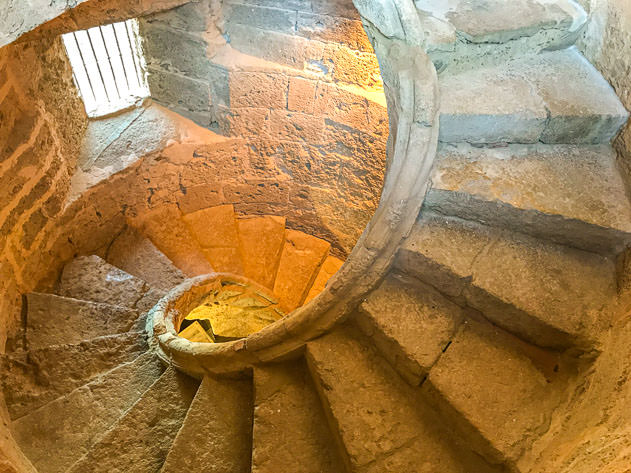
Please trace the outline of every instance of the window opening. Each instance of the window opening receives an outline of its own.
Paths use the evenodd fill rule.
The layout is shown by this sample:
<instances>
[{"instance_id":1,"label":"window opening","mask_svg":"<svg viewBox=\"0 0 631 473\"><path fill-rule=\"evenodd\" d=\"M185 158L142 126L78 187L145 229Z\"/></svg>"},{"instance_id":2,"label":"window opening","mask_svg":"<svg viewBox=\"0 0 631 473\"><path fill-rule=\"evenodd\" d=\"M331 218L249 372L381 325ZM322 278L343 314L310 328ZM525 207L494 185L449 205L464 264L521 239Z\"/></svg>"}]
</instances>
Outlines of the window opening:
<instances>
[{"instance_id":1,"label":"window opening","mask_svg":"<svg viewBox=\"0 0 631 473\"><path fill-rule=\"evenodd\" d=\"M73 71L73 77L83 99L87 113L91 117L102 116L129 107L142 98L149 96L149 89L147 84L144 59L141 52L138 21L132 20L92 28L66 34L62 36Z\"/></svg>"}]
</instances>

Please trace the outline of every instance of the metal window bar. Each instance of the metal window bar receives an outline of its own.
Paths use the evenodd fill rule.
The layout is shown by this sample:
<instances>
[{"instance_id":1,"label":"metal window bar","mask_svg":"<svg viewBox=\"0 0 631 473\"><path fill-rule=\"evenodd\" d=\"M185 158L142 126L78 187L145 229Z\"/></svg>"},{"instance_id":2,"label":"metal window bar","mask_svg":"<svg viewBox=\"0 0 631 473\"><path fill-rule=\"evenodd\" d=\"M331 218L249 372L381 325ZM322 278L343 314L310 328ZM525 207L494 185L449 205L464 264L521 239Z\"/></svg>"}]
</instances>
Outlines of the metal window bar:
<instances>
[{"instance_id":1,"label":"metal window bar","mask_svg":"<svg viewBox=\"0 0 631 473\"><path fill-rule=\"evenodd\" d=\"M143 67L143 59L140 52L138 30L134 20L107 25L62 35L73 70L73 75L89 116L98 116L114 112L133 104L138 98L147 97L149 92Z\"/></svg>"}]
</instances>

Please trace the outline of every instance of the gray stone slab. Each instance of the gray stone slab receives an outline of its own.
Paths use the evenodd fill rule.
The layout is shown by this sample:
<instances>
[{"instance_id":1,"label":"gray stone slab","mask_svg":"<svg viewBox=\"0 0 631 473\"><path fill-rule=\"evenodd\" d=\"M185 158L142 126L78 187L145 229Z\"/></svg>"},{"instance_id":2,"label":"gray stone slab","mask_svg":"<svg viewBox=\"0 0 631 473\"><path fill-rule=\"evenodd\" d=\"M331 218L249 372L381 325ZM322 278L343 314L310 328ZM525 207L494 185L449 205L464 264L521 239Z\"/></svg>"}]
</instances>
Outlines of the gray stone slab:
<instances>
[{"instance_id":1,"label":"gray stone slab","mask_svg":"<svg viewBox=\"0 0 631 473\"><path fill-rule=\"evenodd\" d=\"M162 373L162 365L153 354L145 354L130 363L122 365L64 396L33 411L28 415L22 417L12 424L13 434L21 448L41 473L65 473L70 466L90 449L93 443L131 407Z\"/></svg>"},{"instance_id":2,"label":"gray stone slab","mask_svg":"<svg viewBox=\"0 0 631 473\"><path fill-rule=\"evenodd\" d=\"M465 144L441 146L432 175L432 185L424 205L442 214L480 221L509 229L518 228L522 232L581 249L607 254L621 252L631 241L631 204L627 196L624 181L619 173L614 152L609 146L543 145L512 145L501 148L477 148Z\"/></svg>"},{"instance_id":3,"label":"gray stone slab","mask_svg":"<svg viewBox=\"0 0 631 473\"><path fill-rule=\"evenodd\" d=\"M142 396L90 449L84 456L68 469L68 473L82 473L86 472L97 473L153 473L160 470L175 437L183 422L198 387L198 381L169 368Z\"/></svg>"},{"instance_id":4,"label":"gray stone slab","mask_svg":"<svg viewBox=\"0 0 631 473\"><path fill-rule=\"evenodd\" d=\"M413 385L419 385L452 339L463 318L463 312L461 308L444 297L433 288L417 280L392 272L376 290L372 292L360 306L360 311L355 318L364 333L379 349L382 354L399 373L403 377Z\"/></svg>"},{"instance_id":5,"label":"gray stone slab","mask_svg":"<svg viewBox=\"0 0 631 473\"><path fill-rule=\"evenodd\" d=\"M612 316L612 305L616 299L615 265L610 259L596 254L545 242L525 235L457 219L434 215L426 212L398 253L396 266L402 271L415 276L451 296L479 310L494 323L536 345L561 349L572 349L589 352L599 348L599 337L609 326Z\"/></svg>"},{"instance_id":6,"label":"gray stone slab","mask_svg":"<svg viewBox=\"0 0 631 473\"><path fill-rule=\"evenodd\" d=\"M61 345L40 349L9 354L2 357L0 374L5 401L10 415L13 420L23 416L86 383L96 376L112 369L122 363L131 362L148 348L145 333L131 332L127 333L102 337L72 345Z\"/></svg>"},{"instance_id":7,"label":"gray stone slab","mask_svg":"<svg viewBox=\"0 0 631 473\"><path fill-rule=\"evenodd\" d=\"M76 343L98 337L127 332L134 328L139 315L138 311L123 307L68 298L49 294L31 293L26 296L27 311L26 322L26 334L27 348L31 350L50 346Z\"/></svg>"},{"instance_id":8,"label":"gray stone slab","mask_svg":"<svg viewBox=\"0 0 631 473\"><path fill-rule=\"evenodd\" d=\"M220 379L205 377L192 403L185 420L162 467L161 473L179 473L184 471L214 473L249 473L251 465L252 429L252 385L250 380Z\"/></svg>"}]
</instances>

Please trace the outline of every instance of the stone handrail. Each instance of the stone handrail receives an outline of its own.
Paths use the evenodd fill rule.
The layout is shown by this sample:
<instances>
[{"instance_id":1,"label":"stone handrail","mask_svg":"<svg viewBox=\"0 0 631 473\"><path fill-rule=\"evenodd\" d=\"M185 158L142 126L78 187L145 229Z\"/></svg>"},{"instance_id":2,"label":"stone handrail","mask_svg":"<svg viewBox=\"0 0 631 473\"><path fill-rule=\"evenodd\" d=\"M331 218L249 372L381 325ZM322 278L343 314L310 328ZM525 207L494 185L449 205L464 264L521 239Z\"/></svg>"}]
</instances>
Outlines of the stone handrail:
<instances>
[{"instance_id":1,"label":"stone handrail","mask_svg":"<svg viewBox=\"0 0 631 473\"><path fill-rule=\"evenodd\" d=\"M430 172L436 153L438 137L438 92L436 71L423 47L423 32L412 0L354 0L379 60L386 92L390 125L386 175L379 207L344 265L330 281L321 294L283 319L242 340L217 344L194 343L179 337L168 315L169 304L186 290L201 284L212 275L193 279L174 289L152 311L148 319L148 328L154 349L164 361L189 374L200 377L207 373L224 373L242 371L259 362L274 360L300 350L306 342L323 334L351 313L371 289L375 287L388 271L403 239L407 237L419 213L428 185Z\"/></svg>"}]
</instances>

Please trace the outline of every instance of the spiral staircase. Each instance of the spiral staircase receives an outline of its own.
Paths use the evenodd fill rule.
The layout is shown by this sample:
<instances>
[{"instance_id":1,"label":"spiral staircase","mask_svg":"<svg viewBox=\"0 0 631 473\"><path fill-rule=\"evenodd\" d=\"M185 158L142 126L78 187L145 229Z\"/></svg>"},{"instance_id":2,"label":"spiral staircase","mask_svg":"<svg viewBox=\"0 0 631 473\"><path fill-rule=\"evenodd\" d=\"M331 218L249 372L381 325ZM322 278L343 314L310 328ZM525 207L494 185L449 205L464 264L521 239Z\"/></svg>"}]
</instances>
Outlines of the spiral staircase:
<instances>
[{"instance_id":1,"label":"spiral staircase","mask_svg":"<svg viewBox=\"0 0 631 473\"><path fill-rule=\"evenodd\" d=\"M79 257L65 266L55 294L26 295L24 350L3 356L3 388L16 440L39 473L123 472L127 473L172 472L430 473L541 472L534 447L566 412L568 393L581 383L603 347L603 338L620 312L618 258L631 240L631 209L610 143L628 116L609 85L572 45L587 17L574 2L557 1L501 24L490 12L476 11L475 21L467 25L467 2L438 29L430 32L429 54L440 71L440 143L423 209L402 246L397 244L393 263L353 310L311 337L293 328L288 315L280 341L296 334L297 343L278 352L265 352L237 370L206 367L203 361L185 370L180 341L152 330L165 293L192 277L216 272L241 274L274 292L287 312L315 307L328 280L341 266L326 242L286 227L281 217L236 216L231 206L214 207L183 216L174 207L130 217L128 228L115 239L104 256ZM251 338L233 346L236 354L253 349L261 339ZM397 192L391 180L384 186L384 203ZM453 29L453 44L442 34L446 23ZM358 246L372 248L369 231ZM371 30L377 46L387 41ZM275 335L274 326L260 336ZM389 175L400 170L395 160ZM340 286L334 277L328 289Z\"/></svg>"}]
</instances>

